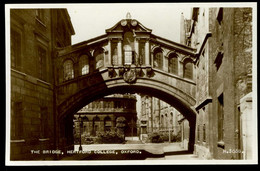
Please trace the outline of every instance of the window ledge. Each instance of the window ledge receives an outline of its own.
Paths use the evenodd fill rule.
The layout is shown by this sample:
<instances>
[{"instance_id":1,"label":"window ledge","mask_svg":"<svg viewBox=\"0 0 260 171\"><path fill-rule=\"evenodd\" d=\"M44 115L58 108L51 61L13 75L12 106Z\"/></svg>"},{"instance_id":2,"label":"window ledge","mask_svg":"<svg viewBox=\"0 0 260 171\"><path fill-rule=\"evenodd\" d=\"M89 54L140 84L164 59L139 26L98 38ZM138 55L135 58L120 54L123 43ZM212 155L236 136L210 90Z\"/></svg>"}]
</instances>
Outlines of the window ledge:
<instances>
[{"instance_id":1,"label":"window ledge","mask_svg":"<svg viewBox=\"0 0 260 171\"><path fill-rule=\"evenodd\" d=\"M224 148L225 144L223 141L218 141L220 142L217 142L218 147Z\"/></svg>"},{"instance_id":2,"label":"window ledge","mask_svg":"<svg viewBox=\"0 0 260 171\"><path fill-rule=\"evenodd\" d=\"M26 141L23 139L19 139L21 140L10 140L11 143L21 143Z\"/></svg>"}]
</instances>

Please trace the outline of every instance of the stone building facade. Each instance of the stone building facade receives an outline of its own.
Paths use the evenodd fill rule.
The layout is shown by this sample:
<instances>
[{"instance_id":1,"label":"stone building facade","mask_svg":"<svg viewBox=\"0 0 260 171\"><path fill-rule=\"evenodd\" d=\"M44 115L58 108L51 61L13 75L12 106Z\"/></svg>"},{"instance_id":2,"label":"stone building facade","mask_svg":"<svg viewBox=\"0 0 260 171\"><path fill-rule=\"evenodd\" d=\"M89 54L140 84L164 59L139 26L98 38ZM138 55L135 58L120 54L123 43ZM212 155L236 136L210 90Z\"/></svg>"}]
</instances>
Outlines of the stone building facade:
<instances>
[{"instance_id":1,"label":"stone building facade","mask_svg":"<svg viewBox=\"0 0 260 171\"><path fill-rule=\"evenodd\" d=\"M81 132L82 136L89 137L96 137L98 132L114 131L116 127L116 121L118 117L124 117L126 120L125 136L137 136L137 129L136 122L137 118L136 107L136 99L135 95L131 94L113 94L115 95L110 95L97 100L90 103L77 112L74 116L74 138L75 134L79 134ZM82 131L80 131L80 122L83 122L81 127ZM81 121L80 120L81 117Z\"/></svg>"},{"instance_id":2,"label":"stone building facade","mask_svg":"<svg viewBox=\"0 0 260 171\"><path fill-rule=\"evenodd\" d=\"M11 78L11 101L10 126L11 130L10 153L11 160L37 159L38 155L31 155L31 150L34 149L40 150L45 149L53 149L55 146L55 107L54 84L53 63L54 53L57 48L71 45L71 35L75 34L70 18L66 9L10 9L10 56Z\"/></svg>"},{"instance_id":3,"label":"stone building facade","mask_svg":"<svg viewBox=\"0 0 260 171\"><path fill-rule=\"evenodd\" d=\"M144 141L147 137L149 133L156 132L171 134L168 136L176 136L179 134L181 137L182 146L186 149L188 149L189 135L189 123L187 119L179 112L172 106L165 102L155 97L153 97L146 95L140 94L141 98L141 108L138 120L140 127L139 131L140 139Z\"/></svg>"},{"instance_id":4,"label":"stone building facade","mask_svg":"<svg viewBox=\"0 0 260 171\"><path fill-rule=\"evenodd\" d=\"M182 19L183 27L186 32L182 34L182 42L197 49L198 57L196 63L196 81L197 85L196 96L197 103L196 108L197 112L195 153L199 155L199 157L208 159L212 158L217 159L250 159L251 150L251 146L245 143L252 137L252 133L248 130L250 123L252 98L251 100L252 84L252 8L193 8L191 19ZM244 153L229 153L228 150L240 150Z\"/></svg>"}]
</instances>

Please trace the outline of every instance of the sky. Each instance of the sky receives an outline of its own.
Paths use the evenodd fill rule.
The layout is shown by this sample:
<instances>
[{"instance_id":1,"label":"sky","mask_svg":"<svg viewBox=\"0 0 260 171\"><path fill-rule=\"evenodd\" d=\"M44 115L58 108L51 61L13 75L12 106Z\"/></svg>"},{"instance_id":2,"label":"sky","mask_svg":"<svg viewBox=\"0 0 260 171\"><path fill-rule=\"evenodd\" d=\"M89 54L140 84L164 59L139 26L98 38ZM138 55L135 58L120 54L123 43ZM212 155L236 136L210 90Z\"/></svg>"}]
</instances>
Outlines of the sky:
<instances>
[{"instance_id":1,"label":"sky","mask_svg":"<svg viewBox=\"0 0 260 171\"><path fill-rule=\"evenodd\" d=\"M190 18L190 13L192 6L186 4L164 3L138 3L140 4L132 3L131 4L125 3L118 4L110 3L105 4L92 4L72 5L67 8L76 34L72 38L72 44L78 43L101 35L105 34L105 30L112 27L119 21L126 18L126 14L130 12L132 19L135 19L142 23L146 28L152 29L152 33L158 36L177 42L179 42L180 36L180 19L182 12L185 18Z\"/></svg>"}]
</instances>

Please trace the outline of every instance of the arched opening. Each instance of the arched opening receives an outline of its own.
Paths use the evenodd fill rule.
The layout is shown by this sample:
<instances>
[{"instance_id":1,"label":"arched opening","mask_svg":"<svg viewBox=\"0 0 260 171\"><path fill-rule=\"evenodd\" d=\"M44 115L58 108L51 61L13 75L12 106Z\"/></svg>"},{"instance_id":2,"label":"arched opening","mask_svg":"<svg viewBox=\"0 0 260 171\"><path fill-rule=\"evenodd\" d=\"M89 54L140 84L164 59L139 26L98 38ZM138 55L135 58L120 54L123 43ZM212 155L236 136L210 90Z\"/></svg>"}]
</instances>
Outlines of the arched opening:
<instances>
[{"instance_id":1,"label":"arched opening","mask_svg":"<svg viewBox=\"0 0 260 171\"><path fill-rule=\"evenodd\" d=\"M150 96L154 96L159 99L164 101L172 106L182 114L187 121L189 126L189 132L188 143L187 148L192 152L194 148L195 127L196 117L196 111L193 110L190 105L184 101L180 100L175 96L169 93L171 92L167 91L163 91L163 89L154 87L155 88L149 87L147 84L142 86L138 85L124 86L119 86L111 87L107 89L99 90L95 92L88 92L86 96L84 95L84 91L80 93L85 96L82 96L79 100L78 98L77 103L69 105L70 109L67 108L65 113L62 116L70 115L76 113L76 112L87 104L105 96L117 93L117 94L134 93L140 93L145 94ZM95 135L94 131L101 130L105 130L101 128L100 129L98 122L103 124L102 121L104 122L105 117L97 119L94 116L92 124L93 131L93 135ZM178 132L177 128L181 130L181 127L177 125L176 128ZM140 125L140 130L145 130ZM166 120L164 119L160 119L161 121ZM111 124L117 124L112 122ZM124 108L124 105L121 106ZM119 116L119 115L115 117L115 118ZM127 119L129 122L130 120ZM165 126L165 121L164 124Z\"/></svg>"},{"instance_id":2,"label":"arched opening","mask_svg":"<svg viewBox=\"0 0 260 171\"><path fill-rule=\"evenodd\" d=\"M129 65L133 64L135 60L134 57L135 52L134 51L134 40L133 33L128 31L129 32L125 32L123 42L124 58L124 63L125 65Z\"/></svg>"},{"instance_id":3,"label":"arched opening","mask_svg":"<svg viewBox=\"0 0 260 171\"><path fill-rule=\"evenodd\" d=\"M95 63L95 69L99 69L103 67L104 67L104 49L102 48L97 48L94 53Z\"/></svg>"},{"instance_id":4,"label":"arched opening","mask_svg":"<svg viewBox=\"0 0 260 171\"><path fill-rule=\"evenodd\" d=\"M153 62L154 69L155 68L157 68L162 70L163 68L163 53L161 49L160 48L156 48L153 53L153 59L154 57Z\"/></svg>"},{"instance_id":5,"label":"arched opening","mask_svg":"<svg viewBox=\"0 0 260 171\"><path fill-rule=\"evenodd\" d=\"M69 59L68 58L65 62L64 60L63 66L63 70L64 76L63 74L64 81L69 80L74 78L74 74L73 61Z\"/></svg>"},{"instance_id":6,"label":"arched opening","mask_svg":"<svg viewBox=\"0 0 260 171\"><path fill-rule=\"evenodd\" d=\"M183 76L184 78L193 79L193 63L191 59L185 59L183 63Z\"/></svg>"},{"instance_id":7,"label":"arched opening","mask_svg":"<svg viewBox=\"0 0 260 171\"><path fill-rule=\"evenodd\" d=\"M169 59L168 64L168 72L173 74L178 75L178 58L177 54L173 53L172 52L169 56L168 61Z\"/></svg>"},{"instance_id":8,"label":"arched opening","mask_svg":"<svg viewBox=\"0 0 260 171\"><path fill-rule=\"evenodd\" d=\"M82 55L81 57L80 55L79 62L79 75L85 75L89 73L89 59L87 55Z\"/></svg>"}]
</instances>

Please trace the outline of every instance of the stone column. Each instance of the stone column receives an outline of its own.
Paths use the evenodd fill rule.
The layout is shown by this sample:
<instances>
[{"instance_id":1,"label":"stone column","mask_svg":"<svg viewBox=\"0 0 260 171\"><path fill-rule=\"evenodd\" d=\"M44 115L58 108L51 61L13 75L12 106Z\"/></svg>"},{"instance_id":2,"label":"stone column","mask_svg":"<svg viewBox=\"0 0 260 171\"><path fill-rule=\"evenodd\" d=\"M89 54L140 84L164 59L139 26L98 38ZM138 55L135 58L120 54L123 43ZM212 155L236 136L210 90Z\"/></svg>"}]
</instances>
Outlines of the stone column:
<instances>
[{"instance_id":1,"label":"stone column","mask_svg":"<svg viewBox=\"0 0 260 171\"><path fill-rule=\"evenodd\" d=\"M122 39L119 39L117 46L118 52L118 66L122 66L122 60L123 62L122 57L123 57L122 50Z\"/></svg>"},{"instance_id":2,"label":"stone column","mask_svg":"<svg viewBox=\"0 0 260 171\"><path fill-rule=\"evenodd\" d=\"M155 54L151 53L151 66L154 67L154 55Z\"/></svg>"},{"instance_id":3,"label":"stone column","mask_svg":"<svg viewBox=\"0 0 260 171\"><path fill-rule=\"evenodd\" d=\"M145 46L145 64L146 66L150 66L150 50L149 39L146 39Z\"/></svg>"},{"instance_id":4,"label":"stone column","mask_svg":"<svg viewBox=\"0 0 260 171\"><path fill-rule=\"evenodd\" d=\"M139 43L138 38L135 38L135 43L134 41L135 49L135 60L134 63L135 61L135 65L139 65L140 64L139 59Z\"/></svg>"},{"instance_id":5,"label":"stone column","mask_svg":"<svg viewBox=\"0 0 260 171\"><path fill-rule=\"evenodd\" d=\"M111 50L111 39L108 39L108 61L107 66L110 66L108 67L112 66L111 53L112 55Z\"/></svg>"},{"instance_id":6,"label":"stone column","mask_svg":"<svg viewBox=\"0 0 260 171\"><path fill-rule=\"evenodd\" d=\"M195 117L192 123L192 120L189 120L190 132L189 136L188 151L192 152L194 151L195 137L195 133L196 127L195 129L196 125L195 123L196 121Z\"/></svg>"},{"instance_id":7,"label":"stone column","mask_svg":"<svg viewBox=\"0 0 260 171\"><path fill-rule=\"evenodd\" d=\"M168 72L168 60L169 58L164 55L164 52L163 54L163 70L166 72Z\"/></svg>"}]
</instances>

